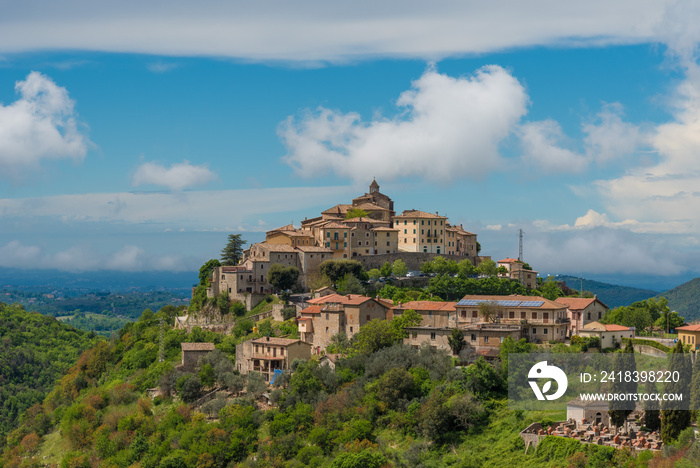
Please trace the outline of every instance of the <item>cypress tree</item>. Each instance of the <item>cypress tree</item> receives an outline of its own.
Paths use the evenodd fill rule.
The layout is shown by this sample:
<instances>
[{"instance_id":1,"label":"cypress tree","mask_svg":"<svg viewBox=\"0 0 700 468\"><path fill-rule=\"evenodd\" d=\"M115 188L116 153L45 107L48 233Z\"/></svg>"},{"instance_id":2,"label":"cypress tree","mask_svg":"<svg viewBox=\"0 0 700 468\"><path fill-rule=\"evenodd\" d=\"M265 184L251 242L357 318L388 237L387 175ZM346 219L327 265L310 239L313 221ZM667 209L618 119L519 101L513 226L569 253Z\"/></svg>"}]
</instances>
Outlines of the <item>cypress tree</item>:
<instances>
[{"instance_id":1,"label":"cypress tree","mask_svg":"<svg viewBox=\"0 0 700 468\"><path fill-rule=\"evenodd\" d=\"M682 431L690 425L691 418L690 407L690 382L692 375L692 368L688 359L684 356L684 352L682 342L678 341L670 356L669 370L672 374L677 371L680 378L678 382L671 381L664 384L664 392L668 394L683 394L684 401L662 402L661 419L661 437L664 443L667 444L675 440Z\"/></svg>"}]
</instances>

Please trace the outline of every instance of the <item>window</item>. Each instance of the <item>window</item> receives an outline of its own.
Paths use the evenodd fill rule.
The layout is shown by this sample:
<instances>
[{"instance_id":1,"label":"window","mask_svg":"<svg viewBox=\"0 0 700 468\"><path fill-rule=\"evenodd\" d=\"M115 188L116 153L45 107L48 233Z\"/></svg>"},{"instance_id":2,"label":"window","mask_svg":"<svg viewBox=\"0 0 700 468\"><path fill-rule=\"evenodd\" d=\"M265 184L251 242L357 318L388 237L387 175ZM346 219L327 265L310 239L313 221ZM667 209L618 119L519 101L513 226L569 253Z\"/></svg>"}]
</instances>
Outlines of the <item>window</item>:
<instances>
[{"instance_id":1,"label":"window","mask_svg":"<svg viewBox=\"0 0 700 468\"><path fill-rule=\"evenodd\" d=\"M521 312L520 317L522 319L526 319L526 312Z\"/></svg>"},{"instance_id":2,"label":"window","mask_svg":"<svg viewBox=\"0 0 700 468\"><path fill-rule=\"evenodd\" d=\"M413 234L416 234L416 229L413 229Z\"/></svg>"},{"instance_id":3,"label":"window","mask_svg":"<svg viewBox=\"0 0 700 468\"><path fill-rule=\"evenodd\" d=\"M225 279L225 275L222 274L222 279Z\"/></svg>"},{"instance_id":4,"label":"window","mask_svg":"<svg viewBox=\"0 0 700 468\"><path fill-rule=\"evenodd\" d=\"M477 318L478 316L478 312L475 310L473 310L472 313L472 318Z\"/></svg>"},{"instance_id":5,"label":"window","mask_svg":"<svg viewBox=\"0 0 700 468\"><path fill-rule=\"evenodd\" d=\"M350 329L350 333L353 333L353 328L351 325Z\"/></svg>"},{"instance_id":6,"label":"window","mask_svg":"<svg viewBox=\"0 0 700 468\"><path fill-rule=\"evenodd\" d=\"M547 333L548 335L548 330L549 329L545 328L543 333L546 335Z\"/></svg>"},{"instance_id":7,"label":"window","mask_svg":"<svg viewBox=\"0 0 700 468\"><path fill-rule=\"evenodd\" d=\"M329 330L329 327L327 327L325 328L326 334Z\"/></svg>"},{"instance_id":8,"label":"window","mask_svg":"<svg viewBox=\"0 0 700 468\"><path fill-rule=\"evenodd\" d=\"M484 343L488 343L489 339L488 341L489 337L488 336L484 336Z\"/></svg>"},{"instance_id":9,"label":"window","mask_svg":"<svg viewBox=\"0 0 700 468\"><path fill-rule=\"evenodd\" d=\"M344 247L347 247L347 242L344 242Z\"/></svg>"},{"instance_id":10,"label":"window","mask_svg":"<svg viewBox=\"0 0 700 468\"><path fill-rule=\"evenodd\" d=\"M536 330L536 328L534 328L533 327L532 332L533 335L537 333Z\"/></svg>"},{"instance_id":11,"label":"window","mask_svg":"<svg viewBox=\"0 0 700 468\"><path fill-rule=\"evenodd\" d=\"M330 314L326 313L326 320L329 320L329 315Z\"/></svg>"},{"instance_id":12,"label":"window","mask_svg":"<svg viewBox=\"0 0 700 468\"><path fill-rule=\"evenodd\" d=\"M417 332L412 332L412 338L415 339L417 338Z\"/></svg>"},{"instance_id":13,"label":"window","mask_svg":"<svg viewBox=\"0 0 700 468\"><path fill-rule=\"evenodd\" d=\"M407 243L407 238L404 238L404 243Z\"/></svg>"},{"instance_id":14,"label":"window","mask_svg":"<svg viewBox=\"0 0 700 468\"><path fill-rule=\"evenodd\" d=\"M476 341L476 335L472 333L471 336L471 341Z\"/></svg>"},{"instance_id":15,"label":"window","mask_svg":"<svg viewBox=\"0 0 700 468\"><path fill-rule=\"evenodd\" d=\"M531 318L534 320L537 319L537 312L532 312Z\"/></svg>"},{"instance_id":16,"label":"window","mask_svg":"<svg viewBox=\"0 0 700 468\"><path fill-rule=\"evenodd\" d=\"M404 224L407 225L407 220L404 220Z\"/></svg>"},{"instance_id":17,"label":"window","mask_svg":"<svg viewBox=\"0 0 700 468\"><path fill-rule=\"evenodd\" d=\"M587 319L590 320L591 318L591 314L589 313L591 312L587 313Z\"/></svg>"},{"instance_id":18,"label":"window","mask_svg":"<svg viewBox=\"0 0 700 468\"><path fill-rule=\"evenodd\" d=\"M510 319L514 319L515 313L514 311L509 311L509 317Z\"/></svg>"},{"instance_id":19,"label":"window","mask_svg":"<svg viewBox=\"0 0 700 468\"><path fill-rule=\"evenodd\" d=\"M435 332L431 332L430 338L431 340L435 340L436 338L436 334Z\"/></svg>"},{"instance_id":20,"label":"window","mask_svg":"<svg viewBox=\"0 0 700 468\"><path fill-rule=\"evenodd\" d=\"M421 220L421 225L424 225L424 220Z\"/></svg>"},{"instance_id":21,"label":"window","mask_svg":"<svg viewBox=\"0 0 700 468\"><path fill-rule=\"evenodd\" d=\"M407 234L407 229L404 229L404 234Z\"/></svg>"},{"instance_id":22,"label":"window","mask_svg":"<svg viewBox=\"0 0 700 468\"><path fill-rule=\"evenodd\" d=\"M432 311L428 311L428 316L431 317L432 317Z\"/></svg>"}]
</instances>

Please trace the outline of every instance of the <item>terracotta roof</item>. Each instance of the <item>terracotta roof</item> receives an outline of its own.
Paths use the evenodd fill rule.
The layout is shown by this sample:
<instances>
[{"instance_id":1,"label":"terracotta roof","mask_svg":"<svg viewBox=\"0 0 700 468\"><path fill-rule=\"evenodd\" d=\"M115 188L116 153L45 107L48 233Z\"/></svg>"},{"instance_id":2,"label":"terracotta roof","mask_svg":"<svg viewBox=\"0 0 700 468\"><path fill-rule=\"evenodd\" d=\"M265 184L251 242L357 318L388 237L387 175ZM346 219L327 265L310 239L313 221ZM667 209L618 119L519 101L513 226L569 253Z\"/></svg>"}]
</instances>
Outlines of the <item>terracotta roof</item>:
<instances>
[{"instance_id":1,"label":"terracotta roof","mask_svg":"<svg viewBox=\"0 0 700 468\"><path fill-rule=\"evenodd\" d=\"M552 301L540 296L507 295L467 295L462 298L462 300L491 301L512 301L535 302L542 302L542 305L538 306L520 306L519 309L527 308L546 309L557 310L565 308L565 305Z\"/></svg>"},{"instance_id":2,"label":"terracotta roof","mask_svg":"<svg viewBox=\"0 0 700 468\"><path fill-rule=\"evenodd\" d=\"M407 310L412 309L418 312L424 310L428 311L430 310L435 311L439 310L444 311L454 312L455 308L456 302L449 302L427 301L411 301L398 306L392 307L392 310Z\"/></svg>"},{"instance_id":3,"label":"terracotta roof","mask_svg":"<svg viewBox=\"0 0 700 468\"><path fill-rule=\"evenodd\" d=\"M297 319L299 321L313 320L313 318L311 317L302 317Z\"/></svg>"},{"instance_id":4,"label":"terracotta roof","mask_svg":"<svg viewBox=\"0 0 700 468\"><path fill-rule=\"evenodd\" d=\"M446 230L451 231L455 231L459 234L464 235L476 235L476 234L469 232L465 230L460 226L455 226L451 225L448 223L446 223Z\"/></svg>"},{"instance_id":5,"label":"terracotta roof","mask_svg":"<svg viewBox=\"0 0 700 468\"><path fill-rule=\"evenodd\" d=\"M245 272L250 272L251 270L244 266L222 266L222 272L224 273Z\"/></svg>"},{"instance_id":6,"label":"terracotta roof","mask_svg":"<svg viewBox=\"0 0 700 468\"><path fill-rule=\"evenodd\" d=\"M180 344L183 351L212 351L216 349L214 343L186 343L184 342Z\"/></svg>"},{"instance_id":7,"label":"terracotta roof","mask_svg":"<svg viewBox=\"0 0 700 468\"><path fill-rule=\"evenodd\" d=\"M321 307L317 305L312 305L300 311L301 314L320 314L321 312Z\"/></svg>"},{"instance_id":8,"label":"terracotta roof","mask_svg":"<svg viewBox=\"0 0 700 468\"><path fill-rule=\"evenodd\" d=\"M344 213L353 208L353 206L349 204L339 204L323 211L322 210L322 214L327 214Z\"/></svg>"},{"instance_id":9,"label":"terracotta roof","mask_svg":"<svg viewBox=\"0 0 700 468\"><path fill-rule=\"evenodd\" d=\"M370 202L366 202L356 205L352 206L352 208L359 209L367 210L380 211L391 211L386 208L384 208L376 204Z\"/></svg>"},{"instance_id":10,"label":"terracotta roof","mask_svg":"<svg viewBox=\"0 0 700 468\"><path fill-rule=\"evenodd\" d=\"M582 310L589 306L596 301L600 302L607 310L608 307L596 298L559 297L554 301L566 305L568 309L573 310Z\"/></svg>"},{"instance_id":11,"label":"terracotta roof","mask_svg":"<svg viewBox=\"0 0 700 468\"><path fill-rule=\"evenodd\" d=\"M306 252L316 252L331 253L334 251L332 250L324 247L318 246L297 246L296 248L301 251Z\"/></svg>"},{"instance_id":12,"label":"terracotta roof","mask_svg":"<svg viewBox=\"0 0 700 468\"><path fill-rule=\"evenodd\" d=\"M338 294L333 294L325 296L308 300L307 302L311 304L316 304L339 303L345 305L358 305L372 299L372 298L360 295L353 295L353 294L346 296Z\"/></svg>"},{"instance_id":13,"label":"terracotta roof","mask_svg":"<svg viewBox=\"0 0 700 468\"><path fill-rule=\"evenodd\" d=\"M286 231L293 231L297 229L292 225L294 224L289 224L272 230L267 232Z\"/></svg>"},{"instance_id":14,"label":"terracotta roof","mask_svg":"<svg viewBox=\"0 0 700 468\"><path fill-rule=\"evenodd\" d=\"M256 339L250 341L255 344L265 344L286 346L302 341L298 339L294 339L271 337L264 337Z\"/></svg>"},{"instance_id":15,"label":"terracotta roof","mask_svg":"<svg viewBox=\"0 0 700 468\"><path fill-rule=\"evenodd\" d=\"M403 214L394 216L394 218L430 218L443 219L447 219L447 217L436 214L426 212L418 210L404 210Z\"/></svg>"},{"instance_id":16,"label":"terracotta roof","mask_svg":"<svg viewBox=\"0 0 700 468\"><path fill-rule=\"evenodd\" d=\"M380 303L390 308L393 307L393 301L389 299L381 298L376 298L375 300Z\"/></svg>"},{"instance_id":17,"label":"terracotta roof","mask_svg":"<svg viewBox=\"0 0 700 468\"><path fill-rule=\"evenodd\" d=\"M590 322L582 327L581 330L590 331L606 331L607 329L605 325L597 321L592 321L594 322Z\"/></svg>"},{"instance_id":18,"label":"terracotta roof","mask_svg":"<svg viewBox=\"0 0 700 468\"><path fill-rule=\"evenodd\" d=\"M380 226L379 227L375 227L370 230L374 231L398 231L398 229L388 227Z\"/></svg>"},{"instance_id":19,"label":"terracotta roof","mask_svg":"<svg viewBox=\"0 0 700 468\"><path fill-rule=\"evenodd\" d=\"M615 324L606 324L605 327L606 331L630 331L630 327L627 327Z\"/></svg>"},{"instance_id":20,"label":"terracotta roof","mask_svg":"<svg viewBox=\"0 0 700 468\"><path fill-rule=\"evenodd\" d=\"M676 327L676 330L690 331L697 332L695 331L700 331L700 324L697 324L693 325L688 325L680 327Z\"/></svg>"},{"instance_id":21,"label":"terracotta roof","mask_svg":"<svg viewBox=\"0 0 700 468\"><path fill-rule=\"evenodd\" d=\"M505 258L507 259L500 260L496 263L521 263L519 260L511 258Z\"/></svg>"},{"instance_id":22,"label":"terracotta roof","mask_svg":"<svg viewBox=\"0 0 700 468\"><path fill-rule=\"evenodd\" d=\"M337 222L330 222L325 225L321 228L328 229L350 229L350 226L345 225Z\"/></svg>"}]
</instances>

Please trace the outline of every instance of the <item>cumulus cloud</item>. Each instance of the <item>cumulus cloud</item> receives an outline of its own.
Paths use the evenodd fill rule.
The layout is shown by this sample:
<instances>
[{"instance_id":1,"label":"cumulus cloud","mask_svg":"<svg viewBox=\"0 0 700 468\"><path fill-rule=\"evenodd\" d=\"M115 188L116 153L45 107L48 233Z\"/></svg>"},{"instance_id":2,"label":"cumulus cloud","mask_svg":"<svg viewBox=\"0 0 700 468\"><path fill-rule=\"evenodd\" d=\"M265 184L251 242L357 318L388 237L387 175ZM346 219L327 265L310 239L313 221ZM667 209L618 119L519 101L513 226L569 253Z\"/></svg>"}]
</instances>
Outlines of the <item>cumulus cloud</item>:
<instances>
[{"instance_id":1,"label":"cumulus cloud","mask_svg":"<svg viewBox=\"0 0 700 468\"><path fill-rule=\"evenodd\" d=\"M558 231L587 230L602 227L614 229L621 229L639 233L649 233L662 234L666 233L685 234L690 234L694 228L693 224L687 220L669 221L641 221L634 219L625 219L621 221L612 221L606 213L600 213L590 208L586 214L577 218L573 224L554 225L546 220L537 220L532 223L538 228L543 231Z\"/></svg>"},{"instance_id":2,"label":"cumulus cloud","mask_svg":"<svg viewBox=\"0 0 700 468\"><path fill-rule=\"evenodd\" d=\"M167 187L172 190L181 190L192 187L204 185L216 179L217 175L204 165L192 165L187 161L174 164L168 168L156 162L147 162L140 165L137 169L132 179L132 186L150 185L154 185Z\"/></svg>"},{"instance_id":3,"label":"cumulus cloud","mask_svg":"<svg viewBox=\"0 0 700 468\"><path fill-rule=\"evenodd\" d=\"M516 78L499 66L487 66L480 69L472 76L454 78L429 69L404 92L398 97L397 106L404 112L392 119L377 118L364 123L358 114L341 112L323 108L304 116L298 121L291 117L280 126L278 133L289 152L284 159L302 176L313 177L331 171L339 175L355 179L367 177L359 168L371 168L372 174L387 180L409 176L418 176L437 181L449 181L459 177L478 179L502 164L497 147L510 133L526 112L528 98L523 87Z\"/></svg>"},{"instance_id":4,"label":"cumulus cloud","mask_svg":"<svg viewBox=\"0 0 700 468\"><path fill-rule=\"evenodd\" d=\"M582 152L572 149L574 142L567 138L557 121L549 120L523 123L520 127L519 136L523 150L523 161L529 166L548 173L577 173L583 171L592 163L603 165L629 156L647 143L649 137L637 125L623 120L623 107L618 103L604 105L601 111L591 120L582 124L581 128L584 135Z\"/></svg>"},{"instance_id":5,"label":"cumulus cloud","mask_svg":"<svg viewBox=\"0 0 700 468\"><path fill-rule=\"evenodd\" d=\"M67 90L55 84L49 77L37 72L31 72L24 81L18 81L14 87L19 96L18 100L6 106L0 105L0 173L12 176L17 175L28 169L36 168L42 160L71 159L79 162L85 157L89 140L78 131L78 125L74 108L74 101L70 98Z\"/></svg>"}]
</instances>

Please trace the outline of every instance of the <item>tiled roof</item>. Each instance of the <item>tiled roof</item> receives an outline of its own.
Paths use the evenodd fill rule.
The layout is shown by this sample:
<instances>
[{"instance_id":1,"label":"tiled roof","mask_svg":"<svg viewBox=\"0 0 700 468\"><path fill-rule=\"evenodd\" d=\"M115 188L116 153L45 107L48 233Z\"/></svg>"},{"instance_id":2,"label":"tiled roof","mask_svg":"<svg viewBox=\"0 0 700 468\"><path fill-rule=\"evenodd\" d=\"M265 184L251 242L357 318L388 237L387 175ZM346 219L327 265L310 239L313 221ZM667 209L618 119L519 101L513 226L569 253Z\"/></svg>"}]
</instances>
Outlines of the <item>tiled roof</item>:
<instances>
[{"instance_id":1,"label":"tiled roof","mask_svg":"<svg viewBox=\"0 0 700 468\"><path fill-rule=\"evenodd\" d=\"M297 246L296 248L301 251L306 252L316 252L329 253L333 253L333 250L324 247L318 246Z\"/></svg>"},{"instance_id":2,"label":"tiled roof","mask_svg":"<svg viewBox=\"0 0 700 468\"><path fill-rule=\"evenodd\" d=\"M696 324L694 325L688 325L680 327L676 327L676 330L691 331L693 332L700 331L700 324Z\"/></svg>"},{"instance_id":3,"label":"tiled roof","mask_svg":"<svg viewBox=\"0 0 700 468\"><path fill-rule=\"evenodd\" d=\"M520 262L516 259L510 258L505 258L507 259L500 260L496 263L518 263Z\"/></svg>"},{"instance_id":4,"label":"tiled roof","mask_svg":"<svg viewBox=\"0 0 700 468\"><path fill-rule=\"evenodd\" d=\"M327 214L344 213L353 208L353 206L349 204L339 204L326 210L322 211L322 214Z\"/></svg>"},{"instance_id":5,"label":"tiled roof","mask_svg":"<svg viewBox=\"0 0 700 468\"><path fill-rule=\"evenodd\" d=\"M222 266L222 272L225 273L248 272L251 271L251 270L244 266Z\"/></svg>"},{"instance_id":6,"label":"tiled roof","mask_svg":"<svg viewBox=\"0 0 700 468\"><path fill-rule=\"evenodd\" d=\"M264 337L256 339L250 341L255 344L263 344L276 345L287 346L301 341L298 339L294 339L271 337Z\"/></svg>"},{"instance_id":7,"label":"tiled roof","mask_svg":"<svg viewBox=\"0 0 700 468\"><path fill-rule=\"evenodd\" d=\"M554 301L566 305L568 309L573 310L582 310L594 303L596 301L600 302L603 306L607 308L608 307L596 298L559 297Z\"/></svg>"},{"instance_id":8,"label":"tiled roof","mask_svg":"<svg viewBox=\"0 0 700 468\"><path fill-rule=\"evenodd\" d=\"M402 214L394 216L394 218L428 218L443 219L447 219L447 217L436 214L426 212L418 210L405 210Z\"/></svg>"},{"instance_id":9,"label":"tiled roof","mask_svg":"<svg viewBox=\"0 0 700 468\"><path fill-rule=\"evenodd\" d=\"M456 302L449 302L427 301L412 301L404 303L400 306L392 307L392 310L407 310L412 309L418 312L423 310L430 311L430 310L435 311L441 310L442 311L448 311L452 312L456 310L455 309Z\"/></svg>"},{"instance_id":10,"label":"tiled roof","mask_svg":"<svg viewBox=\"0 0 700 468\"><path fill-rule=\"evenodd\" d=\"M308 300L307 302L311 304L316 304L339 303L345 305L358 305L372 299L372 298L360 295L355 295L353 294L346 296L338 294L333 294L325 296Z\"/></svg>"},{"instance_id":11,"label":"tiled roof","mask_svg":"<svg viewBox=\"0 0 700 468\"><path fill-rule=\"evenodd\" d=\"M272 230L267 232L286 231L293 231L297 229L292 225L294 224L289 224Z\"/></svg>"},{"instance_id":12,"label":"tiled roof","mask_svg":"<svg viewBox=\"0 0 700 468\"><path fill-rule=\"evenodd\" d=\"M354 206L351 208L359 209L377 211L391 211L386 208L384 208L380 206L370 202L366 202Z\"/></svg>"},{"instance_id":13,"label":"tiled roof","mask_svg":"<svg viewBox=\"0 0 700 468\"><path fill-rule=\"evenodd\" d=\"M629 331L631 327L627 327L615 324L606 324L605 327L606 331Z\"/></svg>"},{"instance_id":14,"label":"tiled roof","mask_svg":"<svg viewBox=\"0 0 700 468\"><path fill-rule=\"evenodd\" d=\"M344 224L339 223L335 222L330 222L325 225L321 228L328 229L350 229L350 227Z\"/></svg>"},{"instance_id":15,"label":"tiled roof","mask_svg":"<svg viewBox=\"0 0 700 468\"><path fill-rule=\"evenodd\" d=\"M373 231L398 231L398 229L387 227L381 226L370 229Z\"/></svg>"},{"instance_id":16,"label":"tiled roof","mask_svg":"<svg viewBox=\"0 0 700 468\"><path fill-rule=\"evenodd\" d=\"M214 343L186 343L184 342L180 344L183 351L214 351L215 347Z\"/></svg>"},{"instance_id":17,"label":"tiled roof","mask_svg":"<svg viewBox=\"0 0 700 468\"><path fill-rule=\"evenodd\" d=\"M300 311L301 314L320 314L321 312L321 306L317 305L312 305Z\"/></svg>"}]
</instances>

